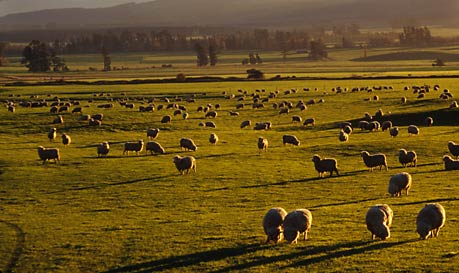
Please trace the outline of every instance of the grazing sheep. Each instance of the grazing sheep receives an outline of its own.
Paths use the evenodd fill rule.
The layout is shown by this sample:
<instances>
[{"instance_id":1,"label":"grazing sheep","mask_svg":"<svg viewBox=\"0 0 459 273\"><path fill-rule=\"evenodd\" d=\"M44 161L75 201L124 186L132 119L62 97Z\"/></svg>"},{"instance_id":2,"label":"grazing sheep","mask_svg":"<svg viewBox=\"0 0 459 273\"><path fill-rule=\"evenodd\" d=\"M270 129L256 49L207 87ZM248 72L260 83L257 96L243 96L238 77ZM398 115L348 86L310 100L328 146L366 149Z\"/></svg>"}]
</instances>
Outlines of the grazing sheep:
<instances>
[{"instance_id":1,"label":"grazing sheep","mask_svg":"<svg viewBox=\"0 0 459 273\"><path fill-rule=\"evenodd\" d=\"M382 132L383 131L390 130L392 127L392 122L390 121L384 121L381 125Z\"/></svg>"},{"instance_id":2,"label":"grazing sheep","mask_svg":"<svg viewBox=\"0 0 459 273\"><path fill-rule=\"evenodd\" d=\"M240 128L242 129L247 127L250 126L251 126L251 122L250 120L246 120L244 121L240 124Z\"/></svg>"},{"instance_id":3,"label":"grazing sheep","mask_svg":"<svg viewBox=\"0 0 459 273\"><path fill-rule=\"evenodd\" d=\"M50 141L54 141L54 140L57 136L57 129L55 128L51 128L48 133L48 138Z\"/></svg>"},{"instance_id":4,"label":"grazing sheep","mask_svg":"<svg viewBox=\"0 0 459 273\"><path fill-rule=\"evenodd\" d=\"M91 118L88 122L88 125L91 126L101 126L102 122L99 120Z\"/></svg>"},{"instance_id":5,"label":"grazing sheep","mask_svg":"<svg viewBox=\"0 0 459 273\"><path fill-rule=\"evenodd\" d=\"M191 169L192 170L196 173L196 160L195 158L191 156L186 156L184 157L177 155L175 157L174 155L173 161L177 169L180 173L182 176L186 171L187 175Z\"/></svg>"},{"instance_id":6,"label":"grazing sheep","mask_svg":"<svg viewBox=\"0 0 459 273\"><path fill-rule=\"evenodd\" d=\"M272 123L270 122L263 122L259 123L256 123L254 129L255 130L267 130L272 128Z\"/></svg>"},{"instance_id":7,"label":"grazing sheep","mask_svg":"<svg viewBox=\"0 0 459 273\"><path fill-rule=\"evenodd\" d=\"M445 169L446 170L448 171L453 170L459 170L459 160L452 159L451 156L448 155L444 155L443 158Z\"/></svg>"},{"instance_id":8,"label":"grazing sheep","mask_svg":"<svg viewBox=\"0 0 459 273\"><path fill-rule=\"evenodd\" d=\"M402 172L395 175L390 178L388 190L389 194L391 194L392 197L396 197L401 196L403 190L405 190L407 196L412 183L412 178L410 174L406 172Z\"/></svg>"},{"instance_id":9,"label":"grazing sheep","mask_svg":"<svg viewBox=\"0 0 459 273\"><path fill-rule=\"evenodd\" d=\"M161 154L165 154L165 150L158 142L152 141L148 141L150 142L147 142L145 147L146 151L150 151L151 155L155 154L153 153Z\"/></svg>"},{"instance_id":10,"label":"grazing sheep","mask_svg":"<svg viewBox=\"0 0 459 273\"><path fill-rule=\"evenodd\" d=\"M375 118L379 119L383 117L384 115L384 113L382 109L379 109L375 114Z\"/></svg>"},{"instance_id":11,"label":"grazing sheep","mask_svg":"<svg viewBox=\"0 0 459 273\"><path fill-rule=\"evenodd\" d=\"M389 132L392 137L396 137L397 136L399 132L399 128L395 126L391 128L390 127Z\"/></svg>"},{"instance_id":12,"label":"grazing sheep","mask_svg":"<svg viewBox=\"0 0 459 273\"><path fill-rule=\"evenodd\" d=\"M70 136L64 133L63 133L61 137L62 137L62 142L64 146L68 146L71 142L71 140Z\"/></svg>"},{"instance_id":13,"label":"grazing sheep","mask_svg":"<svg viewBox=\"0 0 459 273\"><path fill-rule=\"evenodd\" d=\"M451 154L457 159L459 155L459 144L455 144L453 141L449 141L448 144L448 149Z\"/></svg>"},{"instance_id":14,"label":"grazing sheep","mask_svg":"<svg viewBox=\"0 0 459 273\"><path fill-rule=\"evenodd\" d=\"M188 138L181 138L180 141L180 145L181 149L189 150L194 151L198 150L196 145L193 141L192 139Z\"/></svg>"},{"instance_id":15,"label":"grazing sheep","mask_svg":"<svg viewBox=\"0 0 459 273\"><path fill-rule=\"evenodd\" d=\"M239 112L234 111L230 111L229 114L231 116L239 116Z\"/></svg>"},{"instance_id":16,"label":"grazing sheep","mask_svg":"<svg viewBox=\"0 0 459 273\"><path fill-rule=\"evenodd\" d=\"M365 113L364 114L364 119L368 121L368 122L372 121L373 117L367 112Z\"/></svg>"},{"instance_id":17,"label":"grazing sheep","mask_svg":"<svg viewBox=\"0 0 459 273\"><path fill-rule=\"evenodd\" d=\"M373 171L374 168L379 166L381 171L382 167L383 165L387 171L388 169L386 157L384 154L380 153L372 155L370 155L367 151L363 151L362 150L361 155L365 164L369 169L369 171Z\"/></svg>"},{"instance_id":18,"label":"grazing sheep","mask_svg":"<svg viewBox=\"0 0 459 273\"><path fill-rule=\"evenodd\" d=\"M129 151L135 151L137 155L143 150L144 143L143 140L140 140L136 142L127 142L124 144L124 148L123 155L125 154L129 155Z\"/></svg>"},{"instance_id":19,"label":"grazing sheep","mask_svg":"<svg viewBox=\"0 0 459 273\"><path fill-rule=\"evenodd\" d=\"M212 144L216 145L217 144L219 140L218 136L214 133L210 134L209 138L209 142Z\"/></svg>"},{"instance_id":20,"label":"grazing sheep","mask_svg":"<svg viewBox=\"0 0 459 273\"><path fill-rule=\"evenodd\" d=\"M160 122L163 123L171 123L172 119L173 118L169 115L165 115L167 116L163 116Z\"/></svg>"},{"instance_id":21,"label":"grazing sheep","mask_svg":"<svg viewBox=\"0 0 459 273\"><path fill-rule=\"evenodd\" d=\"M371 232L372 236L372 241L377 237L383 240L390 238L390 227L392 223L393 216L393 212L391 208L386 204L379 204L371 207L367 212L366 217L366 221L367 229Z\"/></svg>"},{"instance_id":22,"label":"grazing sheep","mask_svg":"<svg viewBox=\"0 0 459 273\"><path fill-rule=\"evenodd\" d=\"M92 117L88 114L82 114L79 118L78 120L81 121L89 121L91 118Z\"/></svg>"},{"instance_id":23,"label":"grazing sheep","mask_svg":"<svg viewBox=\"0 0 459 273\"><path fill-rule=\"evenodd\" d=\"M102 120L104 116L102 113L98 113L96 114L91 116L92 119L102 121Z\"/></svg>"},{"instance_id":24,"label":"grazing sheep","mask_svg":"<svg viewBox=\"0 0 459 273\"><path fill-rule=\"evenodd\" d=\"M358 127L362 130L369 130L370 128L370 123L368 121L362 120L360 122L359 120Z\"/></svg>"},{"instance_id":25,"label":"grazing sheep","mask_svg":"<svg viewBox=\"0 0 459 273\"><path fill-rule=\"evenodd\" d=\"M69 107L67 106L62 106L60 107L59 107L58 111L59 113L64 112L68 112L69 111Z\"/></svg>"},{"instance_id":26,"label":"grazing sheep","mask_svg":"<svg viewBox=\"0 0 459 273\"><path fill-rule=\"evenodd\" d=\"M343 131L345 130L341 130L339 134L339 140L342 142L347 142L349 138L349 135L345 132Z\"/></svg>"},{"instance_id":27,"label":"grazing sheep","mask_svg":"<svg viewBox=\"0 0 459 273\"><path fill-rule=\"evenodd\" d=\"M307 125L315 126L315 119L313 118L308 118L307 120L306 118L303 124L303 126L309 126Z\"/></svg>"},{"instance_id":28,"label":"grazing sheep","mask_svg":"<svg viewBox=\"0 0 459 273\"><path fill-rule=\"evenodd\" d=\"M275 208L271 208L265 215L262 221L263 228L265 233L267 236L266 244L270 242L268 241L272 241L275 243L280 242L283 229L282 231L282 226L285 216L286 218L287 213L284 208L276 207Z\"/></svg>"},{"instance_id":29,"label":"grazing sheep","mask_svg":"<svg viewBox=\"0 0 459 273\"><path fill-rule=\"evenodd\" d=\"M369 130L371 131L375 130L373 131L378 131L381 127L380 123L377 121L371 121L369 124Z\"/></svg>"},{"instance_id":30,"label":"grazing sheep","mask_svg":"<svg viewBox=\"0 0 459 273\"><path fill-rule=\"evenodd\" d=\"M291 144L295 146L300 146L300 142L296 136L292 135L283 135L283 138L282 136L284 147L286 143L287 144Z\"/></svg>"},{"instance_id":31,"label":"grazing sheep","mask_svg":"<svg viewBox=\"0 0 459 273\"><path fill-rule=\"evenodd\" d=\"M407 98L406 97L402 97L401 100L401 101L404 105L407 101Z\"/></svg>"},{"instance_id":32,"label":"grazing sheep","mask_svg":"<svg viewBox=\"0 0 459 273\"><path fill-rule=\"evenodd\" d=\"M304 233L304 240L308 239L307 238L307 234L311 227L312 223L312 215L310 211L306 209L297 209L287 214L284 220L283 226L284 228L284 236L287 241L292 244L297 243L298 236L302 233Z\"/></svg>"},{"instance_id":33,"label":"grazing sheep","mask_svg":"<svg viewBox=\"0 0 459 273\"><path fill-rule=\"evenodd\" d=\"M59 115L53 120L53 124L63 124L64 122L63 117L60 115Z\"/></svg>"},{"instance_id":34,"label":"grazing sheep","mask_svg":"<svg viewBox=\"0 0 459 273\"><path fill-rule=\"evenodd\" d=\"M158 136L160 129L158 128L152 129L154 128L149 128L147 131L147 137L150 139L156 139Z\"/></svg>"},{"instance_id":35,"label":"grazing sheep","mask_svg":"<svg viewBox=\"0 0 459 273\"><path fill-rule=\"evenodd\" d=\"M72 111L72 113L82 113L82 108L80 107L75 107Z\"/></svg>"},{"instance_id":36,"label":"grazing sheep","mask_svg":"<svg viewBox=\"0 0 459 273\"><path fill-rule=\"evenodd\" d=\"M105 158L109 152L110 148L109 143L107 142L104 142L100 143L97 147L97 149L98 157L104 156Z\"/></svg>"},{"instance_id":37,"label":"grazing sheep","mask_svg":"<svg viewBox=\"0 0 459 273\"><path fill-rule=\"evenodd\" d=\"M333 158L323 158L323 159L318 155L317 154L313 156L312 160L314 163L315 168L318 173L319 173L319 177L324 177L324 173L326 172L330 172L330 178L333 174L333 172L336 172L337 176L339 176L339 173L337 167L337 160Z\"/></svg>"},{"instance_id":38,"label":"grazing sheep","mask_svg":"<svg viewBox=\"0 0 459 273\"><path fill-rule=\"evenodd\" d=\"M212 121L208 121L206 122L205 123L205 127L207 127L216 128L216 124Z\"/></svg>"},{"instance_id":39,"label":"grazing sheep","mask_svg":"<svg viewBox=\"0 0 459 273\"><path fill-rule=\"evenodd\" d=\"M281 108L279 112L279 115L284 114L288 114L289 112L289 108Z\"/></svg>"},{"instance_id":40,"label":"grazing sheep","mask_svg":"<svg viewBox=\"0 0 459 273\"><path fill-rule=\"evenodd\" d=\"M58 111L58 107L56 106L52 106L50 109L50 113L57 113Z\"/></svg>"},{"instance_id":41,"label":"grazing sheep","mask_svg":"<svg viewBox=\"0 0 459 273\"><path fill-rule=\"evenodd\" d=\"M266 138L260 137L258 139L258 144L257 142L258 148L260 153L264 151L267 151L268 145L268 140Z\"/></svg>"},{"instance_id":42,"label":"grazing sheep","mask_svg":"<svg viewBox=\"0 0 459 273\"><path fill-rule=\"evenodd\" d=\"M408 134L411 135L418 135L419 133L419 128L417 126L413 125L409 125L407 131L408 129Z\"/></svg>"},{"instance_id":43,"label":"grazing sheep","mask_svg":"<svg viewBox=\"0 0 459 273\"><path fill-rule=\"evenodd\" d=\"M59 149L57 148L44 148L43 146L39 146L38 151L39 158L43 161L43 165L47 160L53 160L57 163L56 164L59 162L60 158Z\"/></svg>"},{"instance_id":44,"label":"grazing sheep","mask_svg":"<svg viewBox=\"0 0 459 273\"><path fill-rule=\"evenodd\" d=\"M451 109L458 108L459 106L457 102L458 101L454 101L450 104L449 108Z\"/></svg>"},{"instance_id":45,"label":"grazing sheep","mask_svg":"<svg viewBox=\"0 0 459 273\"><path fill-rule=\"evenodd\" d=\"M182 115L182 110L178 109L173 112L173 116Z\"/></svg>"},{"instance_id":46,"label":"grazing sheep","mask_svg":"<svg viewBox=\"0 0 459 273\"><path fill-rule=\"evenodd\" d=\"M210 111L205 114L206 119L208 117L212 118L216 118L217 116L217 112L215 111Z\"/></svg>"},{"instance_id":47,"label":"grazing sheep","mask_svg":"<svg viewBox=\"0 0 459 273\"><path fill-rule=\"evenodd\" d=\"M428 126L429 127L433 125L433 121L434 122L432 117L427 117L424 121L425 126Z\"/></svg>"},{"instance_id":48,"label":"grazing sheep","mask_svg":"<svg viewBox=\"0 0 459 273\"><path fill-rule=\"evenodd\" d=\"M446 218L445 210L441 204L435 203L430 203L425 205L424 209L421 209L417 216L416 221L417 233L419 234L421 239L426 239L430 237L437 237L440 229L444 226Z\"/></svg>"},{"instance_id":49,"label":"grazing sheep","mask_svg":"<svg viewBox=\"0 0 459 273\"><path fill-rule=\"evenodd\" d=\"M417 155L415 151L407 151L404 149L400 149L399 152L399 162L403 165L401 166L406 167L409 163L409 167L410 166L416 167L417 159Z\"/></svg>"},{"instance_id":50,"label":"grazing sheep","mask_svg":"<svg viewBox=\"0 0 459 273\"><path fill-rule=\"evenodd\" d=\"M345 133L349 135L353 132L352 126L347 125L346 124L342 130Z\"/></svg>"},{"instance_id":51,"label":"grazing sheep","mask_svg":"<svg viewBox=\"0 0 459 273\"><path fill-rule=\"evenodd\" d=\"M297 122L300 123L302 122L302 118L299 116L295 115L293 116L292 117L292 122L295 123Z\"/></svg>"}]
</instances>

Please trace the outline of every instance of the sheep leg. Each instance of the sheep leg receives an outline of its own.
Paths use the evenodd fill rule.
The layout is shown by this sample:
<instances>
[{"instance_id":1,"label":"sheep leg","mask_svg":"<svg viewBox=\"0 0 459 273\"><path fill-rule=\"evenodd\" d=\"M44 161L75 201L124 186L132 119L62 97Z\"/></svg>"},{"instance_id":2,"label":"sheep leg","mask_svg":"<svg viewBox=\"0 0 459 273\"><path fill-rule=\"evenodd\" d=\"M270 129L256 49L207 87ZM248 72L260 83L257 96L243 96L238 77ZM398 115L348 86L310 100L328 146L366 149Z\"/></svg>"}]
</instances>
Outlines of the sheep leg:
<instances>
[{"instance_id":1,"label":"sheep leg","mask_svg":"<svg viewBox=\"0 0 459 273\"><path fill-rule=\"evenodd\" d=\"M307 231L305 231L304 234L304 240L307 240Z\"/></svg>"},{"instance_id":2,"label":"sheep leg","mask_svg":"<svg viewBox=\"0 0 459 273\"><path fill-rule=\"evenodd\" d=\"M337 168L334 169L337 175L338 177L339 175L339 173Z\"/></svg>"}]
</instances>

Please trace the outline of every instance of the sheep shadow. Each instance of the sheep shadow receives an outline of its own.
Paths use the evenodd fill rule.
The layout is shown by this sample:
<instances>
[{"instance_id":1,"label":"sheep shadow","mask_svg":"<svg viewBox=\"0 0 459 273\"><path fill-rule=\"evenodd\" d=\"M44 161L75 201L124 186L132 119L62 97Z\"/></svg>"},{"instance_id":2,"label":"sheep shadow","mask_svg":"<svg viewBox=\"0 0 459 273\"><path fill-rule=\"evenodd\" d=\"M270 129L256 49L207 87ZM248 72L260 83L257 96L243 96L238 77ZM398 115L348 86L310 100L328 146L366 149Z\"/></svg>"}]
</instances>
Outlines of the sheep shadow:
<instances>
[{"instance_id":1,"label":"sheep shadow","mask_svg":"<svg viewBox=\"0 0 459 273\"><path fill-rule=\"evenodd\" d=\"M218 261L221 260L240 256L266 249L272 247L269 245L263 245L256 243L258 244L243 245L200 252L177 256L172 256L167 258L121 267L102 272L104 273L142 272L154 272L172 270L200 264L206 262Z\"/></svg>"}]
</instances>

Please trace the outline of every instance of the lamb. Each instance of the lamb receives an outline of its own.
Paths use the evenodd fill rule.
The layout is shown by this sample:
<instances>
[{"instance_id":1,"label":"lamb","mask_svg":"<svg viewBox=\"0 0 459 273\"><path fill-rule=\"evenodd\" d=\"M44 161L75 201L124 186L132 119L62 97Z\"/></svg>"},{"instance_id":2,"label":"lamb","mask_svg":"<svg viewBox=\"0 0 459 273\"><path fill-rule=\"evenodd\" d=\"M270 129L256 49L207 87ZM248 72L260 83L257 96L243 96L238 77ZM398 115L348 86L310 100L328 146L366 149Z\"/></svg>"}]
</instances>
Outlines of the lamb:
<instances>
[{"instance_id":1,"label":"lamb","mask_svg":"<svg viewBox=\"0 0 459 273\"><path fill-rule=\"evenodd\" d=\"M187 175L191 169L192 170L196 173L196 160L195 158L191 156L186 156L184 157L177 155L173 158L173 161L177 169L180 173L182 176L186 171Z\"/></svg>"},{"instance_id":2,"label":"lamb","mask_svg":"<svg viewBox=\"0 0 459 273\"><path fill-rule=\"evenodd\" d=\"M300 142L296 136L292 135L283 135L283 143L285 147L285 144L291 144L295 146L300 146Z\"/></svg>"},{"instance_id":3,"label":"lamb","mask_svg":"<svg viewBox=\"0 0 459 273\"><path fill-rule=\"evenodd\" d=\"M283 229L282 231L282 225L287 214L287 213L284 208L276 207L275 208L271 208L265 215L262 221L263 228L265 233L267 236L266 244L270 242L268 241L272 241L275 243L280 242Z\"/></svg>"},{"instance_id":4,"label":"lamb","mask_svg":"<svg viewBox=\"0 0 459 273\"><path fill-rule=\"evenodd\" d=\"M433 119L432 117L428 117L424 120L424 124L429 127L433 125Z\"/></svg>"},{"instance_id":5,"label":"lamb","mask_svg":"<svg viewBox=\"0 0 459 273\"><path fill-rule=\"evenodd\" d=\"M446 171L455 170L459 170L459 160L452 159L451 156L447 155L446 154L443 158L445 169Z\"/></svg>"},{"instance_id":6,"label":"lamb","mask_svg":"<svg viewBox=\"0 0 459 273\"><path fill-rule=\"evenodd\" d=\"M366 215L366 221L367 229L371 232L372 236L372 241L377 237L383 240L390 238L390 227L392 223L393 216L393 212L391 208L386 204L380 204L370 207Z\"/></svg>"},{"instance_id":7,"label":"lamb","mask_svg":"<svg viewBox=\"0 0 459 273\"><path fill-rule=\"evenodd\" d=\"M384 121L381 125L382 132L383 131L390 130L392 127L392 122L390 121Z\"/></svg>"},{"instance_id":8,"label":"lamb","mask_svg":"<svg viewBox=\"0 0 459 273\"><path fill-rule=\"evenodd\" d=\"M153 155L155 153L161 154L165 154L165 150L158 142L152 141L150 141L146 143L146 147L145 148L146 152L149 151L150 151L151 155Z\"/></svg>"},{"instance_id":9,"label":"lamb","mask_svg":"<svg viewBox=\"0 0 459 273\"><path fill-rule=\"evenodd\" d=\"M407 131L408 129L408 134L411 135L418 135L419 133L419 128L417 126L413 125L409 125Z\"/></svg>"},{"instance_id":10,"label":"lamb","mask_svg":"<svg viewBox=\"0 0 459 273\"><path fill-rule=\"evenodd\" d=\"M244 121L240 124L240 128L242 129L247 127L250 126L251 126L251 122L250 120L246 120Z\"/></svg>"},{"instance_id":11,"label":"lamb","mask_svg":"<svg viewBox=\"0 0 459 273\"><path fill-rule=\"evenodd\" d=\"M150 139L156 139L158 136L160 130L159 128L153 129L154 128L149 128L147 131L147 137Z\"/></svg>"},{"instance_id":12,"label":"lamb","mask_svg":"<svg viewBox=\"0 0 459 273\"><path fill-rule=\"evenodd\" d=\"M57 131L56 133L57 129L55 128L51 128L48 133L48 138L51 142L52 141L57 137Z\"/></svg>"},{"instance_id":13,"label":"lamb","mask_svg":"<svg viewBox=\"0 0 459 273\"><path fill-rule=\"evenodd\" d=\"M369 171L373 171L374 168L378 166L379 166L381 171L382 167L383 165L387 171L388 169L386 157L384 154L380 153L372 155L370 155L367 151L363 151L362 150L361 155L365 164L369 169Z\"/></svg>"},{"instance_id":14,"label":"lamb","mask_svg":"<svg viewBox=\"0 0 459 273\"><path fill-rule=\"evenodd\" d=\"M396 137L397 136L399 132L399 128L395 126L389 129L389 133L392 137Z\"/></svg>"},{"instance_id":15,"label":"lamb","mask_svg":"<svg viewBox=\"0 0 459 273\"><path fill-rule=\"evenodd\" d=\"M98 158L102 156L107 157L108 152L109 154L110 147L108 142L101 142L97 147Z\"/></svg>"},{"instance_id":16,"label":"lamb","mask_svg":"<svg viewBox=\"0 0 459 273\"><path fill-rule=\"evenodd\" d=\"M312 221L312 215L310 211L306 209L297 209L287 214L284 220L283 227L284 225L284 236L286 240L292 244L297 243L298 236L302 233L304 233L304 240L308 239L307 238L307 234L311 227Z\"/></svg>"},{"instance_id":17,"label":"lamb","mask_svg":"<svg viewBox=\"0 0 459 273\"><path fill-rule=\"evenodd\" d=\"M91 116L87 114L82 114L79 118L78 120L81 121L89 121L91 118Z\"/></svg>"},{"instance_id":18,"label":"lamb","mask_svg":"<svg viewBox=\"0 0 459 273\"><path fill-rule=\"evenodd\" d=\"M124 148L123 155L125 154L129 155L129 151L135 151L137 155L143 150L144 143L143 140L140 140L136 142L127 142L124 144Z\"/></svg>"},{"instance_id":19,"label":"lamb","mask_svg":"<svg viewBox=\"0 0 459 273\"><path fill-rule=\"evenodd\" d=\"M407 151L404 149L400 149L399 152L399 162L403 165L401 166L405 167L409 164L411 166L416 167L417 159L417 155L415 151Z\"/></svg>"},{"instance_id":20,"label":"lamb","mask_svg":"<svg viewBox=\"0 0 459 273\"><path fill-rule=\"evenodd\" d=\"M370 123L368 121L362 120L360 122L359 120L358 127L362 130L369 130L370 128Z\"/></svg>"},{"instance_id":21,"label":"lamb","mask_svg":"<svg viewBox=\"0 0 459 273\"><path fill-rule=\"evenodd\" d=\"M410 174L406 172L402 172L395 175L390 178L388 190L389 194L391 194L392 197L396 197L401 196L403 190L405 190L407 196L412 183L412 178Z\"/></svg>"},{"instance_id":22,"label":"lamb","mask_svg":"<svg viewBox=\"0 0 459 273\"><path fill-rule=\"evenodd\" d=\"M336 172L337 176L339 176L339 173L337 167L337 160L333 158L323 158L323 159L318 155L317 154L313 156L312 160L314 163L315 168L318 173L319 173L319 177L324 177L324 173L326 172L330 172L330 178L333 174L333 172Z\"/></svg>"},{"instance_id":23,"label":"lamb","mask_svg":"<svg viewBox=\"0 0 459 273\"><path fill-rule=\"evenodd\" d=\"M197 150L197 146L196 145L193 141L192 139L188 138L181 138L180 141L180 145L181 149L196 151Z\"/></svg>"},{"instance_id":24,"label":"lamb","mask_svg":"<svg viewBox=\"0 0 459 273\"><path fill-rule=\"evenodd\" d=\"M212 144L216 145L217 144L219 140L218 136L214 133L210 134L209 138L209 142Z\"/></svg>"},{"instance_id":25,"label":"lamb","mask_svg":"<svg viewBox=\"0 0 459 273\"><path fill-rule=\"evenodd\" d=\"M308 118L307 120L306 118L303 124L303 126L309 126L307 125L315 126L315 119L313 118Z\"/></svg>"},{"instance_id":26,"label":"lamb","mask_svg":"<svg viewBox=\"0 0 459 273\"><path fill-rule=\"evenodd\" d=\"M56 164L59 162L60 158L59 149L57 148L44 148L43 146L39 146L38 151L39 158L43 161L43 163L44 165L47 160L54 160Z\"/></svg>"},{"instance_id":27,"label":"lamb","mask_svg":"<svg viewBox=\"0 0 459 273\"><path fill-rule=\"evenodd\" d=\"M268 145L268 140L266 138L260 137L258 139L258 147L260 154L263 151L267 151Z\"/></svg>"},{"instance_id":28,"label":"lamb","mask_svg":"<svg viewBox=\"0 0 459 273\"><path fill-rule=\"evenodd\" d=\"M444 226L446 218L445 210L441 204L437 203L430 203L425 205L424 209L421 209L417 216L416 220L417 232L420 236L421 239L426 239L430 237L437 237L440 229Z\"/></svg>"},{"instance_id":29,"label":"lamb","mask_svg":"<svg viewBox=\"0 0 459 273\"><path fill-rule=\"evenodd\" d=\"M349 137L349 135L345 132L343 131L345 130L341 130L339 134L339 139L341 142L345 142L348 141Z\"/></svg>"},{"instance_id":30,"label":"lamb","mask_svg":"<svg viewBox=\"0 0 459 273\"><path fill-rule=\"evenodd\" d=\"M61 137L62 137L62 143L63 143L65 147L69 145L71 143L71 139L70 136L64 133L63 133Z\"/></svg>"},{"instance_id":31,"label":"lamb","mask_svg":"<svg viewBox=\"0 0 459 273\"><path fill-rule=\"evenodd\" d=\"M448 144L448 149L451 154L456 158L454 159L457 159L459 155L459 144L454 143L453 141L449 141Z\"/></svg>"},{"instance_id":32,"label":"lamb","mask_svg":"<svg viewBox=\"0 0 459 273\"><path fill-rule=\"evenodd\" d=\"M163 123L171 123L172 119L173 118L169 115L165 115L167 116L163 116L160 122Z\"/></svg>"}]
</instances>

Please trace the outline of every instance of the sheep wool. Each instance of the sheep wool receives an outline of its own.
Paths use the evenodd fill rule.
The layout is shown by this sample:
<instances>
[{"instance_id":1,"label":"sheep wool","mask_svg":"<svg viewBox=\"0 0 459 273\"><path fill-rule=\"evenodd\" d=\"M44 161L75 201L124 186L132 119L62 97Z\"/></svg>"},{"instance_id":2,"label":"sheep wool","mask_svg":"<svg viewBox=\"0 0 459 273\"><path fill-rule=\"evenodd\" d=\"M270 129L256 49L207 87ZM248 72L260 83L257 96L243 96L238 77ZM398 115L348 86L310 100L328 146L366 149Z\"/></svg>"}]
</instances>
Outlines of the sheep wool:
<instances>
[{"instance_id":1,"label":"sheep wool","mask_svg":"<svg viewBox=\"0 0 459 273\"><path fill-rule=\"evenodd\" d=\"M445 209L438 203L430 203L425 205L425 207L421 209L417 216L416 221L416 228L417 232L420 236L421 239L426 239L430 237L437 237L441 228L444 226L446 219Z\"/></svg>"},{"instance_id":2,"label":"sheep wool","mask_svg":"<svg viewBox=\"0 0 459 273\"><path fill-rule=\"evenodd\" d=\"M393 212L391 208L386 204L377 204L379 205L372 206L367 212L365 220L366 220L367 229L371 232L372 236L372 241L377 237L384 241L390 237L390 227L392 223L393 216Z\"/></svg>"},{"instance_id":3,"label":"sheep wool","mask_svg":"<svg viewBox=\"0 0 459 273\"><path fill-rule=\"evenodd\" d=\"M104 156L105 158L109 152L110 148L109 143L107 142L102 142L104 143L100 143L97 147L97 149L98 157Z\"/></svg>"},{"instance_id":4,"label":"sheep wool","mask_svg":"<svg viewBox=\"0 0 459 273\"><path fill-rule=\"evenodd\" d=\"M193 151L196 151L198 147L196 145L192 139L188 138L181 138L180 141L180 145L181 149L189 150Z\"/></svg>"},{"instance_id":5,"label":"sheep wool","mask_svg":"<svg viewBox=\"0 0 459 273\"><path fill-rule=\"evenodd\" d=\"M57 148L44 148L43 146L39 146L38 149L38 153L39 157L43 162L44 165L46 161L50 160L54 160L56 164L60 161L60 156L59 149Z\"/></svg>"},{"instance_id":6,"label":"sheep wool","mask_svg":"<svg viewBox=\"0 0 459 273\"><path fill-rule=\"evenodd\" d=\"M391 194L392 197L396 197L401 196L403 190L405 190L407 196L408 192L411 187L412 183L412 178L410 174L406 172L402 172L395 175L390 178L388 190L389 194Z\"/></svg>"},{"instance_id":7,"label":"sheep wool","mask_svg":"<svg viewBox=\"0 0 459 273\"><path fill-rule=\"evenodd\" d=\"M275 208L271 208L265 215L262 221L263 228L265 233L267 236L266 244L272 241L275 243L279 242L282 238L281 236L282 234L282 225L287 213L284 208L276 207Z\"/></svg>"},{"instance_id":8,"label":"sheep wool","mask_svg":"<svg viewBox=\"0 0 459 273\"><path fill-rule=\"evenodd\" d=\"M443 155L444 166L446 171L457 170L459 170L459 160L452 159L451 156L447 155L445 155L444 157Z\"/></svg>"},{"instance_id":9,"label":"sheep wool","mask_svg":"<svg viewBox=\"0 0 459 273\"><path fill-rule=\"evenodd\" d=\"M264 151L267 151L268 145L268 140L266 138L260 137L259 136L257 145L260 153Z\"/></svg>"},{"instance_id":10,"label":"sheep wool","mask_svg":"<svg viewBox=\"0 0 459 273\"><path fill-rule=\"evenodd\" d=\"M361 155L365 164L369 169L369 171L373 171L374 168L379 166L381 171L382 167L383 165L387 171L388 169L386 157L384 154L380 153L372 155L370 155L367 151L363 151L362 150Z\"/></svg>"},{"instance_id":11,"label":"sheep wool","mask_svg":"<svg viewBox=\"0 0 459 273\"><path fill-rule=\"evenodd\" d=\"M146 152L146 154L149 150L152 156L154 153L161 154L165 154L165 150L161 145L161 144L155 141L149 141L148 143L147 141L145 148Z\"/></svg>"},{"instance_id":12,"label":"sheep wool","mask_svg":"<svg viewBox=\"0 0 459 273\"><path fill-rule=\"evenodd\" d=\"M451 154L457 159L459 155L459 144L454 143L456 142L450 141L448 143L448 149Z\"/></svg>"},{"instance_id":13,"label":"sheep wool","mask_svg":"<svg viewBox=\"0 0 459 273\"><path fill-rule=\"evenodd\" d=\"M411 166L416 167L417 159L417 155L415 151L408 151L404 149L400 149L399 152L399 162L403 165L401 166L406 167L407 165Z\"/></svg>"},{"instance_id":14,"label":"sheep wool","mask_svg":"<svg viewBox=\"0 0 459 273\"><path fill-rule=\"evenodd\" d=\"M186 171L187 175L191 169L192 170L196 173L196 160L195 158L191 156L186 156L184 157L177 155L173 158L173 161L177 169L180 173L181 175L185 174Z\"/></svg>"},{"instance_id":15,"label":"sheep wool","mask_svg":"<svg viewBox=\"0 0 459 273\"><path fill-rule=\"evenodd\" d=\"M144 144L143 140L140 140L136 142L126 142L124 145L124 149L123 154L129 155L129 152L132 151L136 152L137 156L143 149Z\"/></svg>"},{"instance_id":16,"label":"sheep wool","mask_svg":"<svg viewBox=\"0 0 459 273\"><path fill-rule=\"evenodd\" d=\"M324 177L324 173L326 172L330 172L330 178L333 174L333 172L336 172L337 176L339 176L339 173L337 167L337 160L333 158L323 158L323 159L318 155L317 154L312 157L312 161L314 162L314 166L316 170L319 174L319 177Z\"/></svg>"},{"instance_id":17,"label":"sheep wool","mask_svg":"<svg viewBox=\"0 0 459 273\"><path fill-rule=\"evenodd\" d=\"M312 214L309 210L305 209L297 209L287 214L284 220L284 236L287 241L292 244L298 243L297 242L298 237L303 233L304 235L303 237L305 241L307 239L307 235L311 228L312 222Z\"/></svg>"}]
</instances>

